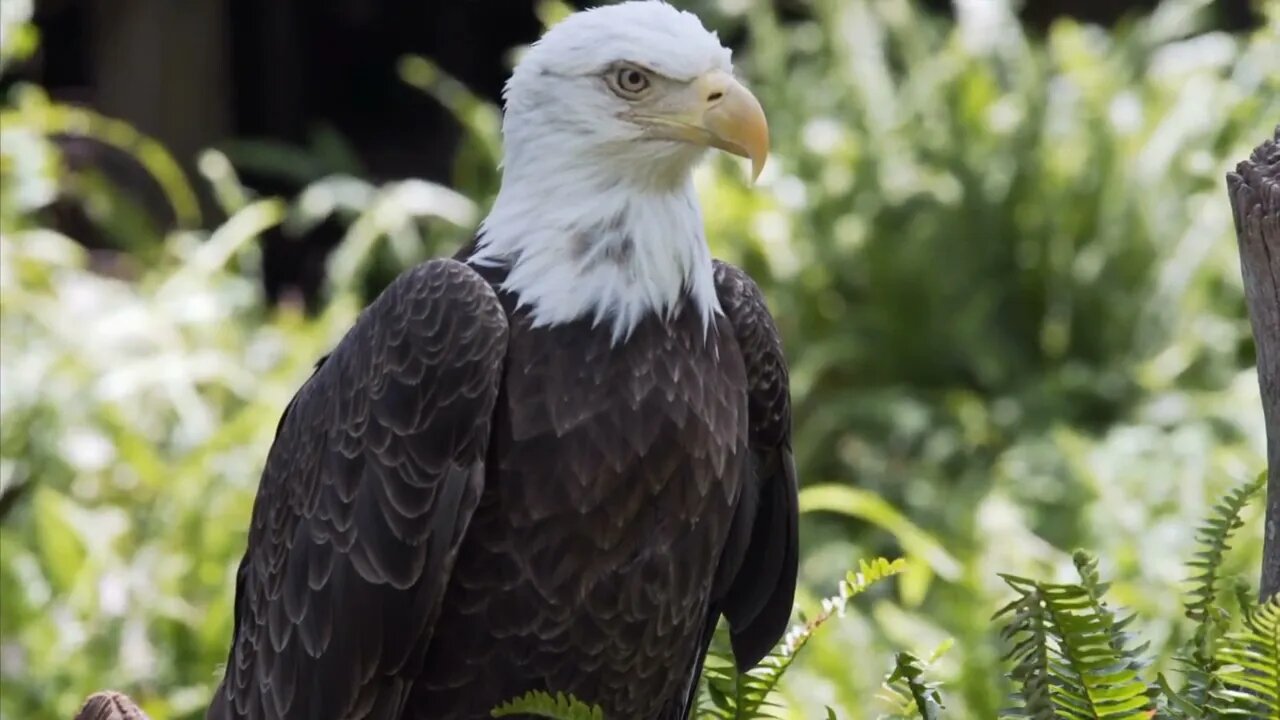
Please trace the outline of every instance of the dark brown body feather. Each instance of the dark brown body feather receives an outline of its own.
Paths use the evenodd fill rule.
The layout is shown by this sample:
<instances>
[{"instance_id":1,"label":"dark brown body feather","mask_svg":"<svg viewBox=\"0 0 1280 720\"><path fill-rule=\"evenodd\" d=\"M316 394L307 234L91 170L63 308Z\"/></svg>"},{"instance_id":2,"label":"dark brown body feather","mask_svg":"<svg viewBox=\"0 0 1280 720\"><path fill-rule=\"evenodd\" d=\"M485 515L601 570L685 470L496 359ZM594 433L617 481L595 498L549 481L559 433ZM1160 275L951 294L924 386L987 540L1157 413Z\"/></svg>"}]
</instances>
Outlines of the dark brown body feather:
<instances>
[{"instance_id":1,"label":"dark brown body feather","mask_svg":"<svg viewBox=\"0 0 1280 720\"><path fill-rule=\"evenodd\" d=\"M753 665L784 632L794 590L796 563L795 477L790 462L787 374L776 332L755 286L740 270L717 264L717 285L724 313L708 331L693 311L645 319L626 342L612 347L609 332L586 321L535 329L512 296L493 292L503 278L500 270L475 271L454 260L426 263L397 280L371 307L290 405L268 460L237 585L236 631L226 677L210 709L209 718L482 718L497 704L532 689L569 692L604 708L609 718L683 718L709 635L721 613L728 617L739 664Z\"/></svg>"}]
</instances>

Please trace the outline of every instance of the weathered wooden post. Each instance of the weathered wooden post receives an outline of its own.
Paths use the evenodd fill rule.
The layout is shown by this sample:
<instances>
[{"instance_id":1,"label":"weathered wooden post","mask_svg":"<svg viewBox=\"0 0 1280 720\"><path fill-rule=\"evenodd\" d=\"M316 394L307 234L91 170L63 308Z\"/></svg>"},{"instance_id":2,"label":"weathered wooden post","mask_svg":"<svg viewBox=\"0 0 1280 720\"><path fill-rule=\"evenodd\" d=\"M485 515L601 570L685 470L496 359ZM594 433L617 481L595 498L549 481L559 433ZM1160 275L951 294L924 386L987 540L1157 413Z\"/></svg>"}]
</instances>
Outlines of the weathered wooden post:
<instances>
[{"instance_id":1,"label":"weathered wooden post","mask_svg":"<svg viewBox=\"0 0 1280 720\"><path fill-rule=\"evenodd\" d=\"M1265 141L1226 178L1236 229L1245 294L1256 347L1257 364L1267 438L1268 479L1260 596L1264 601L1280 591L1280 126L1276 127L1273 139Z\"/></svg>"}]
</instances>

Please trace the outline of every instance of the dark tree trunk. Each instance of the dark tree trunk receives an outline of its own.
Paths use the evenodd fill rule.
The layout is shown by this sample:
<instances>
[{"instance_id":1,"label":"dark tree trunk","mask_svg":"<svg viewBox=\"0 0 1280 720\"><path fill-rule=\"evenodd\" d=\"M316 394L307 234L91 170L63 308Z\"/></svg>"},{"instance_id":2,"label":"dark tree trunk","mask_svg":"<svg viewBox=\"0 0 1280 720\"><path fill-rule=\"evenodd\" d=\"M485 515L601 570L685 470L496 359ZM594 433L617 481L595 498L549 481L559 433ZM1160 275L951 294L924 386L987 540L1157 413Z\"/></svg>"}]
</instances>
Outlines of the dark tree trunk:
<instances>
[{"instance_id":1,"label":"dark tree trunk","mask_svg":"<svg viewBox=\"0 0 1280 720\"><path fill-rule=\"evenodd\" d=\"M190 170L199 151L225 139L231 128L231 99L228 73L226 0L116 0L91 4L92 42L96 107L106 115L124 119L148 135L162 139L170 151Z\"/></svg>"},{"instance_id":2,"label":"dark tree trunk","mask_svg":"<svg viewBox=\"0 0 1280 720\"><path fill-rule=\"evenodd\" d=\"M1274 139L1265 141L1226 178L1235 222L1244 286L1256 349L1258 374L1266 429L1268 470L1264 550L1260 594L1264 601L1280 591L1280 126L1276 127Z\"/></svg>"}]
</instances>

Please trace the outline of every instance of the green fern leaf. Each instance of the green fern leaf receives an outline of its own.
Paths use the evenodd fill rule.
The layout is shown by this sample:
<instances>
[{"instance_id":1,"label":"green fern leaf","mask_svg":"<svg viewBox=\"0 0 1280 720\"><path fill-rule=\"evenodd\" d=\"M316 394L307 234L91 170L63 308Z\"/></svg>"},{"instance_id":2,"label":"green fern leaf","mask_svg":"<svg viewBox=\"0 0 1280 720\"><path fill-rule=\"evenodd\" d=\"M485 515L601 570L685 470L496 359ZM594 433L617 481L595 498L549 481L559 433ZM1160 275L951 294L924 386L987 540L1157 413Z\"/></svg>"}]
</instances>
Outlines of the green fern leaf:
<instances>
[{"instance_id":1,"label":"green fern leaf","mask_svg":"<svg viewBox=\"0 0 1280 720\"><path fill-rule=\"evenodd\" d=\"M1224 554L1230 549L1230 540L1235 531L1243 525L1241 514L1244 508L1261 492L1265 485L1265 475L1260 475L1255 480L1232 490L1222 502L1215 506L1211 515L1197 531L1196 538L1200 547L1189 564L1195 574L1191 579L1192 586L1187 593L1190 600L1185 606L1186 616L1202 625L1214 621L1219 593L1219 570L1222 566Z\"/></svg>"},{"instance_id":2,"label":"green fern leaf","mask_svg":"<svg viewBox=\"0 0 1280 720\"><path fill-rule=\"evenodd\" d=\"M1138 673L1141 665L1110 611L1096 593L1103 586L1097 578L1096 563L1086 556L1079 558L1083 585L1039 583L1006 575L1005 580L1020 596L996 616L1007 618L1002 634L1012 648L1007 657L1015 663L1010 675L1020 689L1022 707L1011 712L1016 716L1047 720L1058 717L1115 720L1144 720L1155 710L1150 690Z\"/></svg>"},{"instance_id":3,"label":"green fern leaf","mask_svg":"<svg viewBox=\"0 0 1280 720\"><path fill-rule=\"evenodd\" d=\"M1097 619L1106 636L1109 648L1131 679L1131 683L1125 686L1129 690L1135 690L1137 678L1150 664L1150 660L1144 655L1150 646L1149 641L1135 645L1135 636L1125 630L1136 618L1133 614L1117 619L1113 610L1108 606L1103 597L1110 584L1102 582L1097 567L1098 559L1083 551L1077 551L1072 558L1082 582L1080 586L1089 605L1089 610ZM1149 706L1159 694L1159 688L1147 684L1144 691ZM1119 682L1121 673L1112 676L1112 682Z\"/></svg>"},{"instance_id":4,"label":"green fern leaf","mask_svg":"<svg viewBox=\"0 0 1280 720\"><path fill-rule=\"evenodd\" d=\"M1231 491L1223 501L1216 505L1196 535L1199 548L1189 565L1193 574L1185 605L1186 616L1197 623L1191 640L1173 656L1185 679L1181 691L1169 700L1176 707L1187 706L1205 708L1215 693L1221 690L1218 672L1217 646L1230 624L1230 613L1218 602L1221 594L1219 571L1233 534L1242 525L1241 514L1244 508L1260 494L1265 484L1265 475L1259 475L1256 479ZM1248 603L1241 603L1240 607L1245 608ZM1237 597L1242 592L1236 587Z\"/></svg>"},{"instance_id":5,"label":"green fern leaf","mask_svg":"<svg viewBox=\"0 0 1280 720\"><path fill-rule=\"evenodd\" d=\"M1226 634L1216 656L1217 666L1215 674L1216 686L1211 690L1210 707L1221 717L1280 718L1280 597L1273 598L1245 614L1242 631Z\"/></svg>"},{"instance_id":6,"label":"green fern leaf","mask_svg":"<svg viewBox=\"0 0 1280 720\"><path fill-rule=\"evenodd\" d=\"M859 569L848 573L838 586L837 594L823 601L822 611L817 617L793 626L778 646L755 667L745 673L738 673L724 632L717 633L708 652L701 683L698 706L700 716L721 720L752 720L774 718L773 710L777 707L772 698L781 680L799 653L820 627L833 617L842 615L849 601L876 584L905 570L908 564L902 559L890 560L877 558L871 562L859 561Z\"/></svg>"},{"instance_id":7,"label":"green fern leaf","mask_svg":"<svg viewBox=\"0 0 1280 720\"><path fill-rule=\"evenodd\" d=\"M885 695L895 706L895 711L890 717L896 719L918 718L922 720L937 720L943 707L940 693L938 689L939 683L923 681L923 677L928 666L950 647L952 642L948 641L936 651L927 663L907 652L896 653L894 668L884 682Z\"/></svg>"},{"instance_id":8,"label":"green fern leaf","mask_svg":"<svg viewBox=\"0 0 1280 720\"><path fill-rule=\"evenodd\" d=\"M1157 685L1161 693L1159 697L1160 701L1156 717L1183 720L1201 720L1204 716L1204 704L1195 702L1188 697L1185 690L1181 691L1175 690L1165 675L1161 672L1157 677Z\"/></svg>"},{"instance_id":9,"label":"green fern leaf","mask_svg":"<svg viewBox=\"0 0 1280 720\"><path fill-rule=\"evenodd\" d=\"M1011 646L1003 660L1014 663L1008 675L1018 689L1013 699L1021 704L1020 708L1008 711L1007 715L1034 720L1056 720L1057 716L1051 694L1050 654L1046 615L1041 594L1034 582L1011 576L1002 576L1019 596L996 613L995 619L1006 618L1001 634L1002 639Z\"/></svg>"},{"instance_id":10,"label":"green fern leaf","mask_svg":"<svg viewBox=\"0 0 1280 720\"><path fill-rule=\"evenodd\" d=\"M531 691L523 695L508 701L494 708L489 715L494 718L529 715L556 720L604 720L604 714L600 707L586 704L573 696L562 693L552 694L540 691Z\"/></svg>"}]
</instances>

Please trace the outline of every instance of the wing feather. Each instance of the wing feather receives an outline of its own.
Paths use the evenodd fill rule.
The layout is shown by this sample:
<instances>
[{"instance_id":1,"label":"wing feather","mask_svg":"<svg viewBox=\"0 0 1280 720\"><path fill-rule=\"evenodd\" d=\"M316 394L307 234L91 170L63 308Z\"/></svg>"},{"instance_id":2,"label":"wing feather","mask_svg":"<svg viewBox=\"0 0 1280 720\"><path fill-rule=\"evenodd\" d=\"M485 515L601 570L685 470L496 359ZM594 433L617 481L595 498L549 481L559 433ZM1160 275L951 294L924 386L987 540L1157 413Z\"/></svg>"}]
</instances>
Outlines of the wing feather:
<instances>
[{"instance_id":1,"label":"wing feather","mask_svg":"<svg viewBox=\"0 0 1280 720\"><path fill-rule=\"evenodd\" d=\"M794 598L798 565L798 519L797 482L791 450L791 414L788 371L778 332L759 289L745 272L727 263L715 261L715 278L720 305L732 323L748 374L748 427L753 476L740 501L712 591L717 610L728 619L735 660L743 671L757 664L786 632Z\"/></svg>"},{"instance_id":2,"label":"wing feather","mask_svg":"<svg viewBox=\"0 0 1280 720\"><path fill-rule=\"evenodd\" d=\"M457 548L482 490L485 457L507 339L506 315L490 286L470 268L453 260L433 260L400 276L364 313L331 355L321 362L287 408L270 451L253 512L248 546L237 574L234 635L224 678L207 715L212 719L306 718L311 719L397 718L428 641Z\"/></svg>"}]
</instances>

